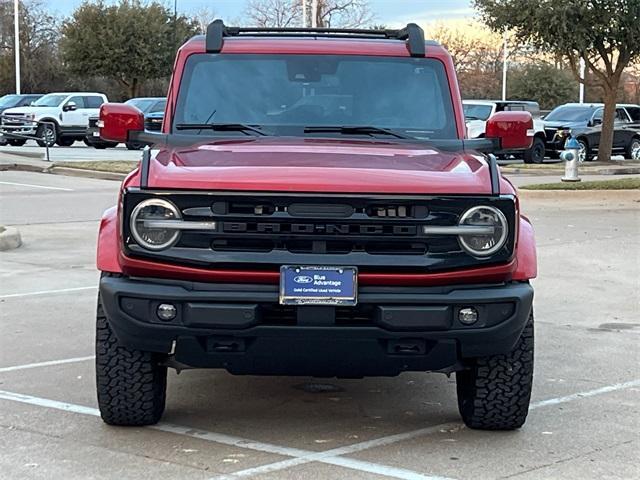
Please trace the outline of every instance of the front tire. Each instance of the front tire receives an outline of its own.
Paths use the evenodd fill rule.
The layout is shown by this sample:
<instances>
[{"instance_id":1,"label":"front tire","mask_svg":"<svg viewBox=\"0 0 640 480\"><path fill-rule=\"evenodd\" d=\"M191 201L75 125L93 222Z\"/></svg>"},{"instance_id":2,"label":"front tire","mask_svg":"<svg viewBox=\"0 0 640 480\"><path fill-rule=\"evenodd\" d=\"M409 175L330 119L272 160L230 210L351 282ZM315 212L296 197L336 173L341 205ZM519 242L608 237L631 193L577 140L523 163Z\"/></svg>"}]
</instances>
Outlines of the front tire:
<instances>
[{"instance_id":1,"label":"front tire","mask_svg":"<svg viewBox=\"0 0 640 480\"><path fill-rule=\"evenodd\" d=\"M132 349L119 344L104 313L99 298L97 310L96 337L96 379L98 403L101 416L104 422L110 425L129 426L139 426L156 424L164 413L166 394L167 367L160 365L164 355Z\"/></svg>"},{"instance_id":2,"label":"front tire","mask_svg":"<svg viewBox=\"0 0 640 480\"><path fill-rule=\"evenodd\" d=\"M459 411L465 423L469 428L487 430L511 430L519 428L525 423L529 407L533 378L534 356L534 330L533 313L532 313L514 349L507 355L496 355L474 359L469 369L456 373L457 390Z\"/></svg>"},{"instance_id":3,"label":"front tire","mask_svg":"<svg viewBox=\"0 0 640 480\"><path fill-rule=\"evenodd\" d=\"M593 161L593 156L590 152L589 145L585 139L581 138L577 140L580 146L578 157L579 163L582 163L586 161Z\"/></svg>"},{"instance_id":4,"label":"front tire","mask_svg":"<svg viewBox=\"0 0 640 480\"><path fill-rule=\"evenodd\" d=\"M53 147L56 143L58 139L58 134L56 126L52 124L40 124L36 132L36 136L40 139L36 140L37 144L42 147Z\"/></svg>"},{"instance_id":5,"label":"front tire","mask_svg":"<svg viewBox=\"0 0 640 480\"><path fill-rule=\"evenodd\" d=\"M26 144L26 140L24 139L8 139L7 142L10 146L19 147L23 146Z\"/></svg>"},{"instance_id":6,"label":"front tire","mask_svg":"<svg viewBox=\"0 0 640 480\"><path fill-rule=\"evenodd\" d=\"M144 145L140 143L130 142L126 142L125 145L128 151L129 150L138 150L142 149Z\"/></svg>"},{"instance_id":7,"label":"front tire","mask_svg":"<svg viewBox=\"0 0 640 480\"><path fill-rule=\"evenodd\" d=\"M543 163L545 156L545 144L543 140L538 137L534 137L532 145L530 149L524 151L524 162L528 164L532 163L539 164Z\"/></svg>"}]
</instances>

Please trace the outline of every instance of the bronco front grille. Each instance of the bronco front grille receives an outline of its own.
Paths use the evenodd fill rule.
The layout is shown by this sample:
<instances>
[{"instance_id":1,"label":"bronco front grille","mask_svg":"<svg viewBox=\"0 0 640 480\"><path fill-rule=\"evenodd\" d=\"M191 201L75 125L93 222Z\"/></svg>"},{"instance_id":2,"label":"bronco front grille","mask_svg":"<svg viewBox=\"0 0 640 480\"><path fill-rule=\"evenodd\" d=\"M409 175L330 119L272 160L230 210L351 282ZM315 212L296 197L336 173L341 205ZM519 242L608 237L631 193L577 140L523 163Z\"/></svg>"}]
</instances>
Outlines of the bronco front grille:
<instances>
[{"instance_id":1,"label":"bronco front grille","mask_svg":"<svg viewBox=\"0 0 640 480\"><path fill-rule=\"evenodd\" d=\"M451 269L507 261L512 257L515 225L515 202L512 196L492 197L428 197L303 194L288 195L257 193L195 193L130 189L124 196L124 218L128 219L135 205L145 199L159 195L171 201L181 210L184 221L216 222L216 230L184 230L175 245L163 251L151 252L138 245L130 234L128 221L122 222L126 253L131 256L151 258L166 262L221 268L277 269L282 265L343 265L358 266L362 270L404 269L418 271ZM454 226L466 209L480 204L492 205L502 210L509 222L509 239L503 249L487 259L473 258L461 248L456 236L428 236L423 233L423 226Z\"/></svg>"}]
</instances>

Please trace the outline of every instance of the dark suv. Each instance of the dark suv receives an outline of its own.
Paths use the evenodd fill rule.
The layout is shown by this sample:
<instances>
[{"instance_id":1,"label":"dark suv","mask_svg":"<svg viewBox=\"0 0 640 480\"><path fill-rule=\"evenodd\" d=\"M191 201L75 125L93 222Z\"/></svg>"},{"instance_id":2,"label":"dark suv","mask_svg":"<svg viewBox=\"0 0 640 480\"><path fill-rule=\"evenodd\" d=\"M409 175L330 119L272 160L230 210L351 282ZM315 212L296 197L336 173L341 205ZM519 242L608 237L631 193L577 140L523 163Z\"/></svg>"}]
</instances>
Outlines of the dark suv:
<instances>
[{"instance_id":1,"label":"dark suv","mask_svg":"<svg viewBox=\"0 0 640 480\"><path fill-rule=\"evenodd\" d=\"M587 104L569 103L557 107L544 118L544 124L546 139L546 151L556 159L564 148L565 141L571 136L577 139L580 145L579 161L585 161L592 160L597 153L600 141L604 108L603 104ZM613 153L623 154L630 159L635 149L640 147L640 122L638 118L639 105L617 105L614 128ZM636 118L635 122L632 115Z\"/></svg>"}]
</instances>

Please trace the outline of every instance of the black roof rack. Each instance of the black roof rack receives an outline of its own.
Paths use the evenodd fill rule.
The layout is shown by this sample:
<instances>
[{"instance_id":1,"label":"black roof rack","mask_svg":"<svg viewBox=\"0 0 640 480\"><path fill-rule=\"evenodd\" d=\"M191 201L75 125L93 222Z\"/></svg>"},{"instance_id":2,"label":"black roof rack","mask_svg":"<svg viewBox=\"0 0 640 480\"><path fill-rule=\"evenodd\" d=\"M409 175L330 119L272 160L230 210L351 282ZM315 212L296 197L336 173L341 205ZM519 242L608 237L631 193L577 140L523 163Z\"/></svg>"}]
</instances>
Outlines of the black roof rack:
<instances>
[{"instance_id":1,"label":"black roof rack","mask_svg":"<svg viewBox=\"0 0 640 480\"><path fill-rule=\"evenodd\" d=\"M397 30L389 29L378 30L370 29L306 28L289 27L285 28L243 27L226 27L221 19L216 19L208 26L206 36L206 52L211 53L219 53L222 49L224 38L243 35L272 37L277 36L318 36L352 38L379 38L405 40L411 56L416 57L425 57L425 42L424 31L416 23L410 23L402 29Z\"/></svg>"}]
</instances>

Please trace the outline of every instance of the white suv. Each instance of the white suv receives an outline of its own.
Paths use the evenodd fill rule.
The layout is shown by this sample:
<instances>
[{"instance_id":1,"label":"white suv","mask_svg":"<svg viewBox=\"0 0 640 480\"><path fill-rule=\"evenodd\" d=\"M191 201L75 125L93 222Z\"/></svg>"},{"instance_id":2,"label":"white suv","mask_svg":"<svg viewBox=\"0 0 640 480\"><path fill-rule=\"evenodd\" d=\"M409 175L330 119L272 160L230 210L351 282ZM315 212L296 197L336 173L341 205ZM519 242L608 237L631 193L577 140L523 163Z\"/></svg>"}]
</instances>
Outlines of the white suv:
<instances>
[{"instance_id":1,"label":"white suv","mask_svg":"<svg viewBox=\"0 0 640 480\"><path fill-rule=\"evenodd\" d=\"M463 100L463 104L468 138L477 138L484 137L485 133L487 119L497 112L504 111L527 111L531 113L534 123L534 139L531 148L521 153L515 153L523 156L525 163L542 163L545 156L545 136L544 123L540 117L540 110L538 102L526 101L477 100Z\"/></svg>"},{"instance_id":2,"label":"white suv","mask_svg":"<svg viewBox=\"0 0 640 480\"><path fill-rule=\"evenodd\" d=\"M11 139L13 133L22 136L38 137L37 143L41 146L52 146L56 143L61 146L71 146L75 140L82 140L85 135L90 116L97 116L101 105L108 101L106 95L100 93L84 92L49 93L28 106L4 110L0 131L2 135Z\"/></svg>"}]
</instances>

